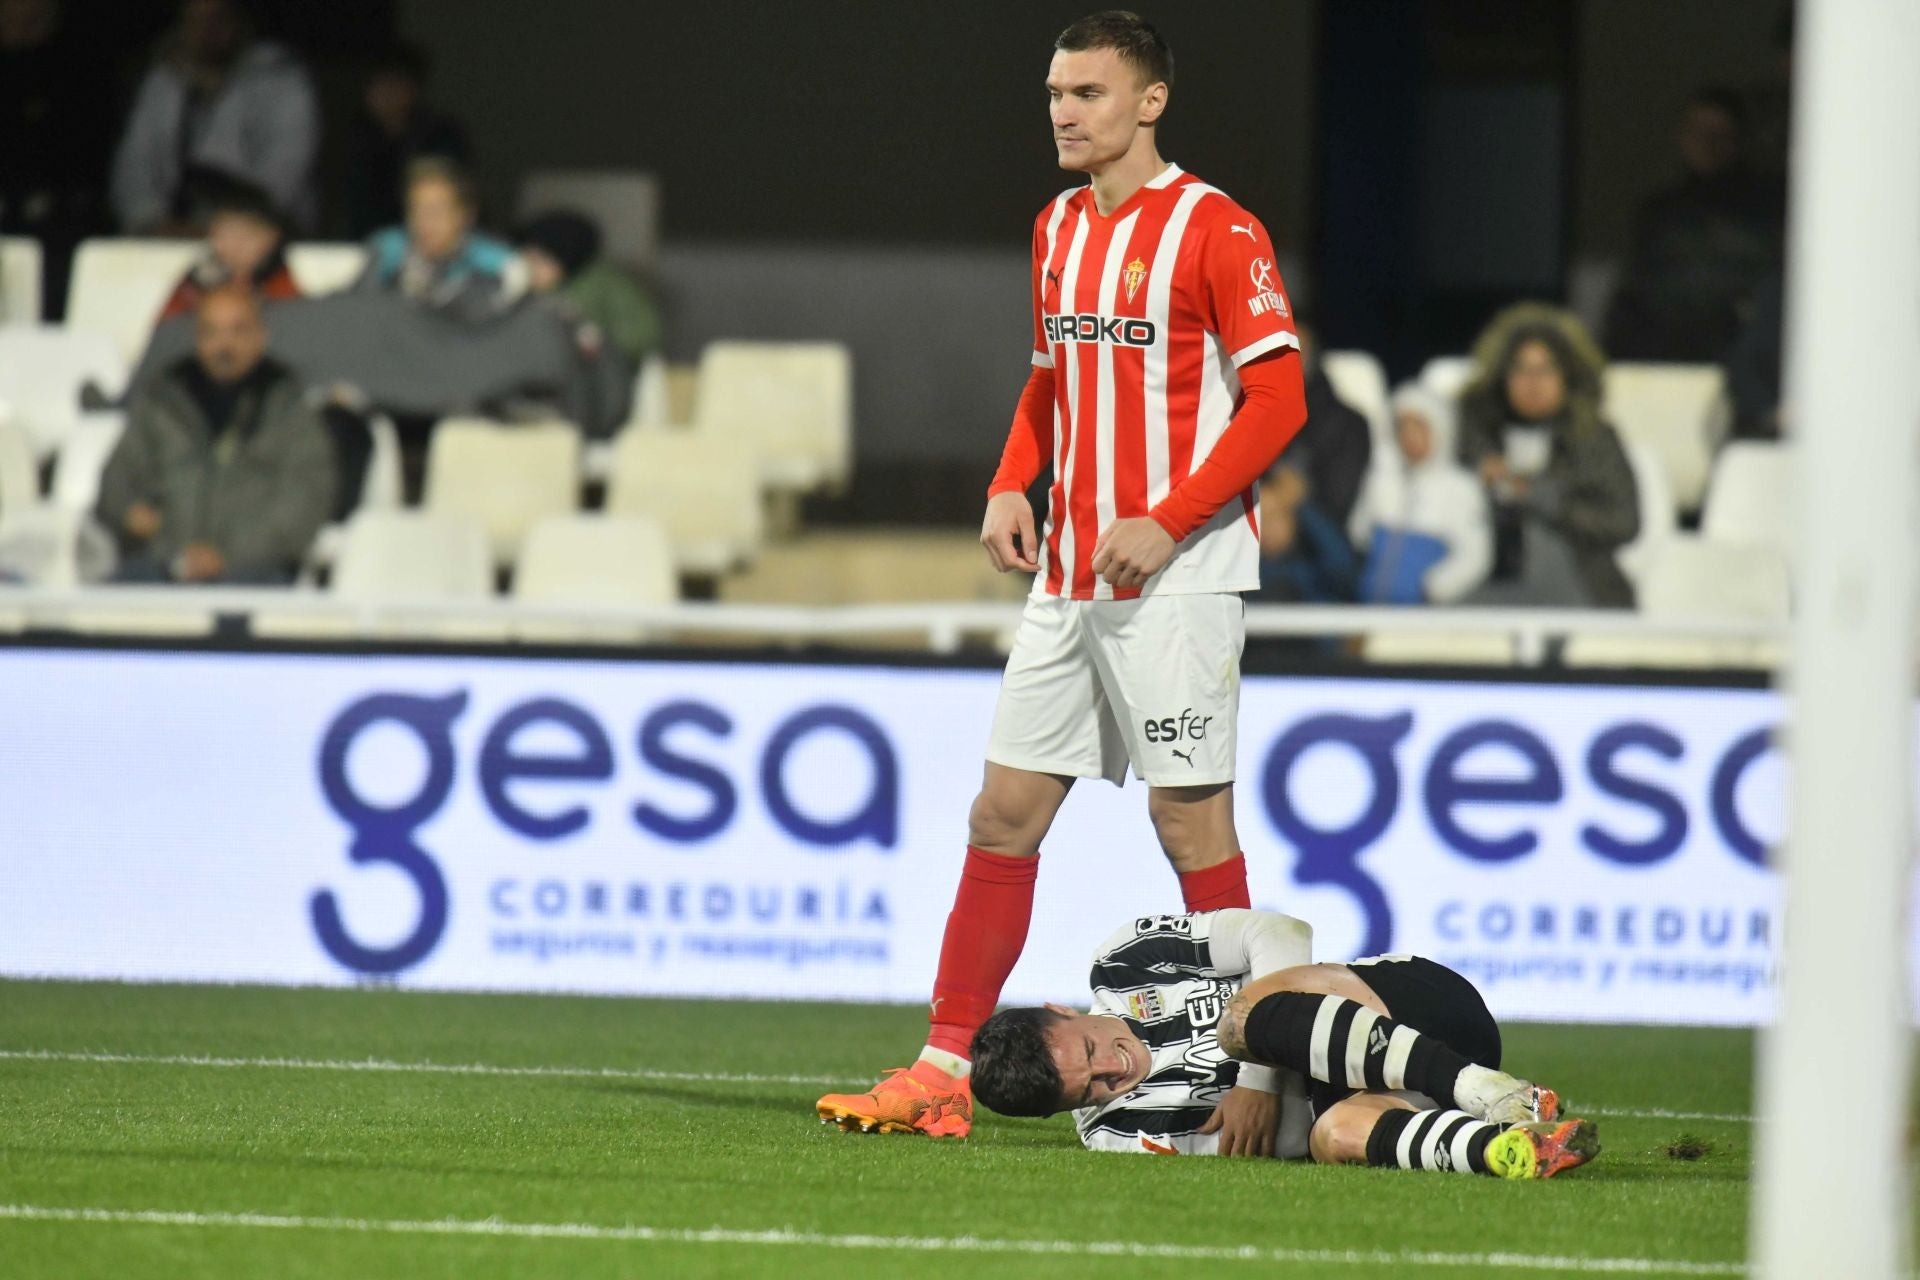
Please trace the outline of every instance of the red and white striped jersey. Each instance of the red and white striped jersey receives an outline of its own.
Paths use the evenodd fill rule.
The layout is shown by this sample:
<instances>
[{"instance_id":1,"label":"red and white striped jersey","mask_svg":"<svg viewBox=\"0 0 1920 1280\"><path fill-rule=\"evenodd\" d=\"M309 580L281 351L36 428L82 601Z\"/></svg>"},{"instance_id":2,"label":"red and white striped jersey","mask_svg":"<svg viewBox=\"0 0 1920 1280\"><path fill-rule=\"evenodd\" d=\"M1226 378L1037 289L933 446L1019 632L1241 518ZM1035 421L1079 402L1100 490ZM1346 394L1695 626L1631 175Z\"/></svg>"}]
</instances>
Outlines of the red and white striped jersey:
<instances>
[{"instance_id":1,"label":"red and white striped jersey","mask_svg":"<svg viewBox=\"0 0 1920 1280\"><path fill-rule=\"evenodd\" d=\"M1033 364L1054 369L1054 476L1035 592L1078 599L1115 599L1155 593L1236 592L1258 587L1258 507L1252 486L1179 544L1172 561L1141 589L1117 592L1091 570L1095 541L1114 519L1143 516L1204 461L1236 411L1242 393L1237 368L1264 353L1299 344L1267 231L1256 218L1220 191L1170 165L1106 217L1099 213L1087 185L1060 194L1036 219L1033 243Z\"/></svg>"}]
</instances>

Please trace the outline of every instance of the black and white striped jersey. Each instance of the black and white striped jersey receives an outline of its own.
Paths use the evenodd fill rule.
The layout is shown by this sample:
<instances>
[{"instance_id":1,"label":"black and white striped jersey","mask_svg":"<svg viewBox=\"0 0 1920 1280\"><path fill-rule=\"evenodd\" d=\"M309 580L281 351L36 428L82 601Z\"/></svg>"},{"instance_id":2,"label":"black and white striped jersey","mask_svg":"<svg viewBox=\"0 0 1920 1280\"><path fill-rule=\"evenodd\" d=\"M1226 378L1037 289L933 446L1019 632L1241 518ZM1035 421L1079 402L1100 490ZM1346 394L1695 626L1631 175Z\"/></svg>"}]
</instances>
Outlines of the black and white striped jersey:
<instances>
[{"instance_id":1,"label":"black and white striped jersey","mask_svg":"<svg viewBox=\"0 0 1920 1280\"><path fill-rule=\"evenodd\" d=\"M1219 1048L1214 1026L1232 996L1249 977L1309 962L1311 931L1305 923L1276 913L1229 909L1209 913L1141 917L1111 934L1096 953L1091 974L1092 1013L1125 1018L1151 1052L1151 1069L1136 1088L1101 1105L1073 1112L1082 1141L1089 1149L1161 1154L1215 1154L1219 1135L1198 1133L1225 1092L1237 1084L1273 1092L1277 1086L1273 1069L1229 1059Z\"/></svg>"}]
</instances>

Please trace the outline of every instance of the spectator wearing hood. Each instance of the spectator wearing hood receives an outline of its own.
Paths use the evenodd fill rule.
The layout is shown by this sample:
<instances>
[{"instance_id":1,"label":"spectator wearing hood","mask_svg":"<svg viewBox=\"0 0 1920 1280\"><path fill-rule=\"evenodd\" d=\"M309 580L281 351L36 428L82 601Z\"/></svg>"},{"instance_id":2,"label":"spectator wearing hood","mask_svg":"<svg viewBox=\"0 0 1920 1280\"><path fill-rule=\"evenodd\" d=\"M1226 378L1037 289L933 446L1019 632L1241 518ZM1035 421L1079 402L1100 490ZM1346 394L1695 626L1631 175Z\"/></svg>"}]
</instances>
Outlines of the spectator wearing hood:
<instances>
[{"instance_id":1,"label":"spectator wearing hood","mask_svg":"<svg viewBox=\"0 0 1920 1280\"><path fill-rule=\"evenodd\" d=\"M312 227L316 210L314 172L320 129L317 101L306 71L286 46L258 39L235 0L182 0L179 19L138 91L113 163L110 198L122 229L135 234L176 233L191 226L196 178L210 172L254 183L300 228Z\"/></svg>"},{"instance_id":2,"label":"spectator wearing hood","mask_svg":"<svg viewBox=\"0 0 1920 1280\"><path fill-rule=\"evenodd\" d=\"M286 301L304 296L285 261L285 228L265 193L245 183L230 182L207 203L207 242L201 255L182 277L159 313L158 321L194 313L208 293L235 282L244 285L265 301Z\"/></svg>"},{"instance_id":3,"label":"spectator wearing hood","mask_svg":"<svg viewBox=\"0 0 1920 1280\"><path fill-rule=\"evenodd\" d=\"M656 307L635 278L601 256L601 231L589 217L570 210L555 210L528 221L516 237L525 261L529 291L558 300L575 321L592 329L584 343L595 348L603 339L637 368L660 344L660 322Z\"/></svg>"},{"instance_id":4,"label":"spectator wearing hood","mask_svg":"<svg viewBox=\"0 0 1920 1280\"><path fill-rule=\"evenodd\" d=\"M1631 469L1618 435L1599 413L1604 357L1577 318L1562 308L1523 302L1499 313L1474 343L1475 372L1460 401L1460 459L1480 475L1494 502L1495 562L1491 581L1475 595L1474 603L1631 607L1632 589L1615 562L1614 552L1636 535L1639 525L1637 494Z\"/></svg>"},{"instance_id":5,"label":"spectator wearing hood","mask_svg":"<svg viewBox=\"0 0 1920 1280\"><path fill-rule=\"evenodd\" d=\"M369 240L367 267L353 288L359 292L397 294L412 302L456 319L475 321L488 319L514 304L526 290L525 268L507 243L477 230L478 196L470 176L460 166L439 156L416 160L408 169L405 195L406 225L384 229Z\"/></svg>"},{"instance_id":6,"label":"spectator wearing hood","mask_svg":"<svg viewBox=\"0 0 1920 1280\"><path fill-rule=\"evenodd\" d=\"M1365 555L1358 591L1362 602L1401 605L1454 603L1482 584L1492 566L1492 538L1488 498L1478 478L1454 459L1453 411L1442 398L1412 381L1396 389L1393 399L1396 447L1373 459L1349 526L1354 543Z\"/></svg>"}]
</instances>

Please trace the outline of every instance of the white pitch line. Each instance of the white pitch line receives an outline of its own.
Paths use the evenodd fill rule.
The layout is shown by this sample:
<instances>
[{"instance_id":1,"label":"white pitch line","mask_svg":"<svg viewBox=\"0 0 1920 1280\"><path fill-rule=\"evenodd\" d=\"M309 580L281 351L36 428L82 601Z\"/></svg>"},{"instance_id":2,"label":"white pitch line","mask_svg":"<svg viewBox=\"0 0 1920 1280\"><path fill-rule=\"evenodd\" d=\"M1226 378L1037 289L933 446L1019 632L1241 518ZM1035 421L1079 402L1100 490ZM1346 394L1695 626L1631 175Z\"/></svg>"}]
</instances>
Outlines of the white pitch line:
<instances>
[{"instance_id":1,"label":"white pitch line","mask_svg":"<svg viewBox=\"0 0 1920 1280\"><path fill-rule=\"evenodd\" d=\"M545 1077L657 1081L819 1085L841 1082L841 1077L695 1072L642 1069L551 1066L504 1066L488 1064L453 1064L383 1060L320 1060L279 1057L235 1057L192 1055L150 1055L115 1053L0 1049L0 1061L9 1060L118 1065L153 1065L237 1069L276 1069L466 1075L496 1077Z\"/></svg>"},{"instance_id":2,"label":"white pitch line","mask_svg":"<svg viewBox=\"0 0 1920 1280\"><path fill-rule=\"evenodd\" d=\"M1538 1270L1583 1273L1706 1276L1745 1276L1748 1266L1737 1262L1697 1262L1631 1257L1592 1257L1424 1251L1326 1250L1012 1238L839 1235L783 1230L693 1229L583 1223L538 1223L480 1219L397 1220L0 1204L0 1219L192 1228L210 1227L334 1231L373 1234L463 1235L675 1244L808 1247L828 1249L1138 1258L1142 1259L1253 1262L1319 1266L1432 1266Z\"/></svg>"},{"instance_id":3,"label":"white pitch line","mask_svg":"<svg viewBox=\"0 0 1920 1280\"><path fill-rule=\"evenodd\" d=\"M488 1077L533 1077L710 1083L829 1085L848 1082L852 1077L675 1071L636 1068L454 1064L373 1059L355 1060L322 1060L281 1057L242 1057L195 1055L152 1055L98 1052L0 1049L0 1061L12 1060L114 1065L155 1065L231 1069L275 1069L465 1075ZM1598 1117L1738 1123L1753 1123L1752 1115L1653 1109L1626 1109L1591 1107L1581 1109L1581 1114Z\"/></svg>"}]
</instances>

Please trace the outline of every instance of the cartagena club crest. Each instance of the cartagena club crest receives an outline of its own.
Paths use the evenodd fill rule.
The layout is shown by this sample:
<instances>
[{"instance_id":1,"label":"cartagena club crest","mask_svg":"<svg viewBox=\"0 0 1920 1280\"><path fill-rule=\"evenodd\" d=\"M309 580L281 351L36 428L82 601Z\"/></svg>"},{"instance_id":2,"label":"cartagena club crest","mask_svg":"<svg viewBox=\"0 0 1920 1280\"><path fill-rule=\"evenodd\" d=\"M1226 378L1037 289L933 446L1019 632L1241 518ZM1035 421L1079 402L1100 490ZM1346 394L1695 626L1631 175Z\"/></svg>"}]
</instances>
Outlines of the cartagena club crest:
<instances>
[{"instance_id":1,"label":"cartagena club crest","mask_svg":"<svg viewBox=\"0 0 1920 1280\"><path fill-rule=\"evenodd\" d=\"M1124 268L1124 280L1128 303L1132 302L1139 287L1143 282L1147 274L1147 267L1143 260L1137 257Z\"/></svg>"}]
</instances>

